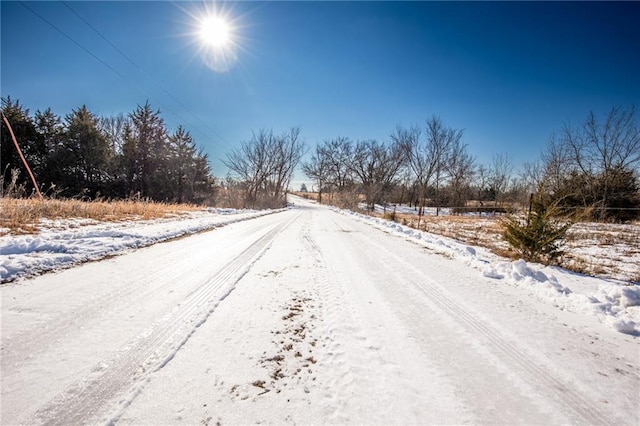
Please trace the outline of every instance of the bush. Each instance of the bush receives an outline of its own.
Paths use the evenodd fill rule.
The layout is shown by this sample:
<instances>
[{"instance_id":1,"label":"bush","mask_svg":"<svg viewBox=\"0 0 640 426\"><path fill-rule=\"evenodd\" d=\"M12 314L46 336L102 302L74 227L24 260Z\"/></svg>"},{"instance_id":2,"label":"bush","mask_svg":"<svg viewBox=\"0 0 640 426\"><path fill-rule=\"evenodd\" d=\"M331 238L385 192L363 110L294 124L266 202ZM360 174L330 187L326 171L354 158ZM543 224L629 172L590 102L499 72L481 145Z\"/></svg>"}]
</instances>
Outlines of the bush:
<instances>
[{"instance_id":1,"label":"bush","mask_svg":"<svg viewBox=\"0 0 640 426\"><path fill-rule=\"evenodd\" d=\"M394 210L390 212L385 212L383 215L383 219L388 220L390 220L394 222L397 222L396 212L394 208Z\"/></svg>"},{"instance_id":2,"label":"bush","mask_svg":"<svg viewBox=\"0 0 640 426\"><path fill-rule=\"evenodd\" d=\"M524 218L513 215L509 215L501 221L503 236L520 257L525 260L549 264L562 255L561 244L572 223L557 219L558 214L557 203L549 202L540 196L532 197L530 211Z\"/></svg>"}]
</instances>

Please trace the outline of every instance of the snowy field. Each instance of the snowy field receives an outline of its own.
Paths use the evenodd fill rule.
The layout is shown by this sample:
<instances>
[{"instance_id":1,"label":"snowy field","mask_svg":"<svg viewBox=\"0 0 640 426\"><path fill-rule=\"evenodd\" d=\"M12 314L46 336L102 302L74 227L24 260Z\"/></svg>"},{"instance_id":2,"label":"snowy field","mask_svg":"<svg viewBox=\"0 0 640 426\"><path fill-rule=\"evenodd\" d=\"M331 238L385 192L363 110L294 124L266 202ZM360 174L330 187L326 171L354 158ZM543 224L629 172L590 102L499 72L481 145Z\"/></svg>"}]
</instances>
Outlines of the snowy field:
<instances>
[{"instance_id":1,"label":"snowy field","mask_svg":"<svg viewBox=\"0 0 640 426\"><path fill-rule=\"evenodd\" d=\"M564 247L566 253L561 263L571 270L602 278L636 283L640 282L640 224L624 224L579 222L574 224L568 232ZM450 209L444 207L436 218L436 208L426 208L425 215L420 228L429 232L460 240L472 245L491 249L495 253L505 253L509 244L502 238L499 223L500 215L469 213L462 215L452 215ZM406 206L397 206L398 221L410 220L417 215L417 209ZM392 212L394 207L375 205L375 212L379 215ZM361 209L367 207L361 203Z\"/></svg>"},{"instance_id":2,"label":"snowy field","mask_svg":"<svg viewBox=\"0 0 640 426\"><path fill-rule=\"evenodd\" d=\"M590 277L520 261L508 261L481 248L348 211L333 210L296 198L292 208L276 212L202 212L183 219L128 223L80 223L73 221L51 223L38 236L0 237L0 270L8 283L0 286L2 359L1 424L319 424L640 424L640 290L623 282Z\"/></svg>"}]
</instances>

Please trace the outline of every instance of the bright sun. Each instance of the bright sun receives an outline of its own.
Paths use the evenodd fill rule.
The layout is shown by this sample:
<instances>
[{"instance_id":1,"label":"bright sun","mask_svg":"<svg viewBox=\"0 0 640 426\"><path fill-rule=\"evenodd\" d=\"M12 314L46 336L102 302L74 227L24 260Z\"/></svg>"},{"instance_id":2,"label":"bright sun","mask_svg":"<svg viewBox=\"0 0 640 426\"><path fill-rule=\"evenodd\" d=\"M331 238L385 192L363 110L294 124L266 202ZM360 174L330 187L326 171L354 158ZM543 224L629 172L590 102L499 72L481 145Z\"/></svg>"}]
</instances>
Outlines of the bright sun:
<instances>
[{"instance_id":1,"label":"bright sun","mask_svg":"<svg viewBox=\"0 0 640 426\"><path fill-rule=\"evenodd\" d=\"M224 48L230 41L231 29L227 21L218 16L210 16L203 19L200 23L200 27L199 34L202 42L214 48Z\"/></svg>"},{"instance_id":2,"label":"bright sun","mask_svg":"<svg viewBox=\"0 0 640 426\"><path fill-rule=\"evenodd\" d=\"M187 34L197 45L197 52L201 57L206 66L219 73L228 72L238 60L237 52L241 47L240 20L232 17L231 11L218 6L218 2L212 3L206 2L204 8L194 10L189 16L193 19L190 24L190 30Z\"/></svg>"}]
</instances>

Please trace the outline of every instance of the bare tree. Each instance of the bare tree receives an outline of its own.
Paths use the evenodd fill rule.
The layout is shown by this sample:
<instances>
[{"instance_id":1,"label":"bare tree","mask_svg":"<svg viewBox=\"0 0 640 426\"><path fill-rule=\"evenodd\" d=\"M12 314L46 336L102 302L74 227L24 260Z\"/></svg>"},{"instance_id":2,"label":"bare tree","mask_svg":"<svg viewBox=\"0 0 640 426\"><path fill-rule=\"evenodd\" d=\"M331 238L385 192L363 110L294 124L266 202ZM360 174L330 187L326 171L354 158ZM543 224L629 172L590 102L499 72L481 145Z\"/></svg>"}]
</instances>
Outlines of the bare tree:
<instances>
[{"instance_id":1,"label":"bare tree","mask_svg":"<svg viewBox=\"0 0 640 426\"><path fill-rule=\"evenodd\" d=\"M511 180L513 169L513 164L508 154L498 153L493 156L492 165L489 174L489 186L492 198L501 207L505 201Z\"/></svg>"},{"instance_id":2,"label":"bare tree","mask_svg":"<svg viewBox=\"0 0 640 426\"><path fill-rule=\"evenodd\" d=\"M267 132L261 129L258 134L253 133L251 141L242 142L240 148L232 151L223 162L239 179L245 187L246 192L245 199L245 205L248 207L255 207L258 200L258 193L263 186L270 172L270 163L269 153L272 142L272 132Z\"/></svg>"},{"instance_id":3,"label":"bare tree","mask_svg":"<svg viewBox=\"0 0 640 426\"><path fill-rule=\"evenodd\" d=\"M418 191L418 213L420 221L424 209L428 188L436 165L429 149L428 143L423 141L421 128L415 126L406 129L398 126L395 131L391 136L392 140L400 147L405 158L407 166L413 174L415 185Z\"/></svg>"},{"instance_id":4,"label":"bare tree","mask_svg":"<svg viewBox=\"0 0 640 426\"><path fill-rule=\"evenodd\" d=\"M488 192L489 170L482 163L477 167L476 174L476 178L475 185L477 192L477 199L481 205L479 206L484 206L484 201L486 201L488 197Z\"/></svg>"},{"instance_id":5,"label":"bare tree","mask_svg":"<svg viewBox=\"0 0 640 426\"><path fill-rule=\"evenodd\" d=\"M273 165L271 182L272 181L271 195L275 201L279 199L284 205L286 202L286 195L295 168L299 163L305 152L305 144L300 139L300 131L298 127L293 127L279 137L275 138Z\"/></svg>"},{"instance_id":6,"label":"bare tree","mask_svg":"<svg viewBox=\"0 0 640 426\"><path fill-rule=\"evenodd\" d=\"M468 153L466 144L461 144L460 139L456 139L452 144L449 157L446 164L447 173L449 177L449 186L452 193L452 201L454 206L464 207L466 203L470 185L474 174L475 163L475 159Z\"/></svg>"},{"instance_id":7,"label":"bare tree","mask_svg":"<svg viewBox=\"0 0 640 426\"><path fill-rule=\"evenodd\" d=\"M573 164L568 147L558 136L554 131L547 144L546 149L542 154L542 181L543 191L556 196L554 197L561 197L566 196L566 180L568 176L577 171L577 167Z\"/></svg>"},{"instance_id":8,"label":"bare tree","mask_svg":"<svg viewBox=\"0 0 640 426\"><path fill-rule=\"evenodd\" d=\"M317 145L315 151L312 155L310 160L302 164L302 171L308 178L313 180L317 186L318 190L318 202L322 204L322 195L324 188L328 181L329 177L329 154L325 146Z\"/></svg>"},{"instance_id":9,"label":"bare tree","mask_svg":"<svg viewBox=\"0 0 640 426\"><path fill-rule=\"evenodd\" d=\"M439 118L434 117L427 122L427 135L435 165L434 172L435 197L436 207L436 216L440 215L439 214L441 203L440 195L443 184L448 172L447 163L452 154L452 150L455 145L459 145L462 137L463 131L444 126Z\"/></svg>"},{"instance_id":10,"label":"bare tree","mask_svg":"<svg viewBox=\"0 0 640 426\"><path fill-rule=\"evenodd\" d=\"M613 108L604 116L604 121L600 122L594 113L590 112L586 120L582 126L575 129L566 124L560 135L560 141L582 182L579 188L586 206L590 202L603 209L609 208L617 203L613 200L619 197L622 182L628 181L633 187L633 180L637 180L637 171L640 164L640 131L635 119L635 106L629 109ZM635 174L635 179L628 178Z\"/></svg>"},{"instance_id":11,"label":"bare tree","mask_svg":"<svg viewBox=\"0 0 640 426\"><path fill-rule=\"evenodd\" d=\"M99 117L99 127L101 131L105 136L110 146L111 152L115 154L122 154L122 148L125 142L125 128L132 125L132 122L130 118L122 113L116 115Z\"/></svg>"},{"instance_id":12,"label":"bare tree","mask_svg":"<svg viewBox=\"0 0 640 426\"><path fill-rule=\"evenodd\" d=\"M424 134L417 126L406 129L398 127L392 135L392 139L401 147L408 165L414 174L416 185L419 190L419 221L423 214L429 188L433 185L435 192L435 202L437 209L436 214L439 214L440 200L440 189L448 175L447 164L453 146L460 143L464 131L446 127L439 118L435 116L426 121L426 128Z\"/></svg>"},{"instance_id":13,"label":"bare tree","mask_svg":"<svg viewBox=\"0 0 640 426\"><path fill-rule=\"evenodd\" d=\"M539 162L525 162L519 175L519 179L524 192L528 194L537 192L541 185L543 181L543 171L541 166Z\"/></svg>"},{"instance_id":14,"label":"bare tree","mask_svg":"<svg viewBox=\"0 0 640 426\"><path fill-rule=\"evenodd\" d=\"M351 169L360 182L367 201L368 209L373 211L375 204L384 202L393 184L397 177L398 172L403 162L403 156L398 144L386 145L375 140L359 141L355 148Z\"/></svg>"},{"instance_id":15,"label":"bare tree","mask_svg":"<svg viewBox=\"0 0 640 426\"><path fill-rule=\"evenodd\" d=\"M286 193L294 170L304 153L304 145L299 136L299 129L294 127L280 136L274 136L272 131L261 130L253 135L251 140L241 144L240 148L232 151L223 162L240 180L246 188L245 204L249 207L274 207L284 205L286 201Z\"/></svg>"},{"instance_id":16,"label":"bare tree","mask_svg":"<svg viewBox=\"0 0 640 426\"><path fill-rule=\"evenodd\" d=\"M349 138L343 137L339 137L325 142L324 147L327 155L328 167L328 178L327 182L333 186L339 192L343 191L350 187L353 183L354 178L351 163L353 162L354 152L353 143Z\"/></svg>"}]
</instances>

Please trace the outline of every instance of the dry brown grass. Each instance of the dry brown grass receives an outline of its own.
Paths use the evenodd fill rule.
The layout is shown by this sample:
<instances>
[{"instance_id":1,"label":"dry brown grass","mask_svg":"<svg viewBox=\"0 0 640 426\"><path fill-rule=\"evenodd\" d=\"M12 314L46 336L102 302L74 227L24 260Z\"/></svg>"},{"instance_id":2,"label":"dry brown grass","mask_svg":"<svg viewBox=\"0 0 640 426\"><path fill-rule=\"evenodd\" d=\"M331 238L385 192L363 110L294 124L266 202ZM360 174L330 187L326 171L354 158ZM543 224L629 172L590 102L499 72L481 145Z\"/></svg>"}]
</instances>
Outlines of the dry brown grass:
<instances>
[{"instance_id":1,"label":"dry brown grass","mask_svg":"<svg viewBox=\"0 0 640 426\"><path fill-rule=\"evenodd\" d=\"M496 218L488 217L460 216L423 216L420 225L420 230L440 235L462 241L468 244L484 247L502 255L507 251L509 247L502 237L500 226ZM400 222L413 228L417 228L417 216L405 214L396 214Z\"/></svg>"},{"instance_id":2,"label":"dry brown grass","mask_svg":"<svg viewBox=\"0 0 640 426\"><path fill-rule=\"evenodd\" d=\"M174 204L134 201L90 201L47 199L43 201L32 199L1 198L0 203L0 235L9 233L14 234L36 233L41 219L48 219L53 220L57 219L80 218L104 221L141 220L167 217L181 214L188 211L199 210L198 206L183 204Z\"/></svg>"},{"instance_id":3,"label":"dry brown grass","mask_svg":"<svg viewBox=\"0 0 640 426\"><path fill-rule=\"evenodd\" d=\"M632 268L625 268L624 265L636 264L637 255L640 251L640 230L637 223L631 224L615 224L582 222L574 225L568 233L565 246L566 254L559 261L559 265L569 270L594 276L611 277L627 281L638 282L639 272L633 272ZM467 244L483 247L500 256L513 258L515 254L503 237L498 217L458 216L423 216L419 229L427 232L455 239ZM417 229L417 215L395 213L395 222ZM588 254L591 247L608 248L596 256ZM383 217L382 213L374 216Z\"/></svg>"}]
</instances>

